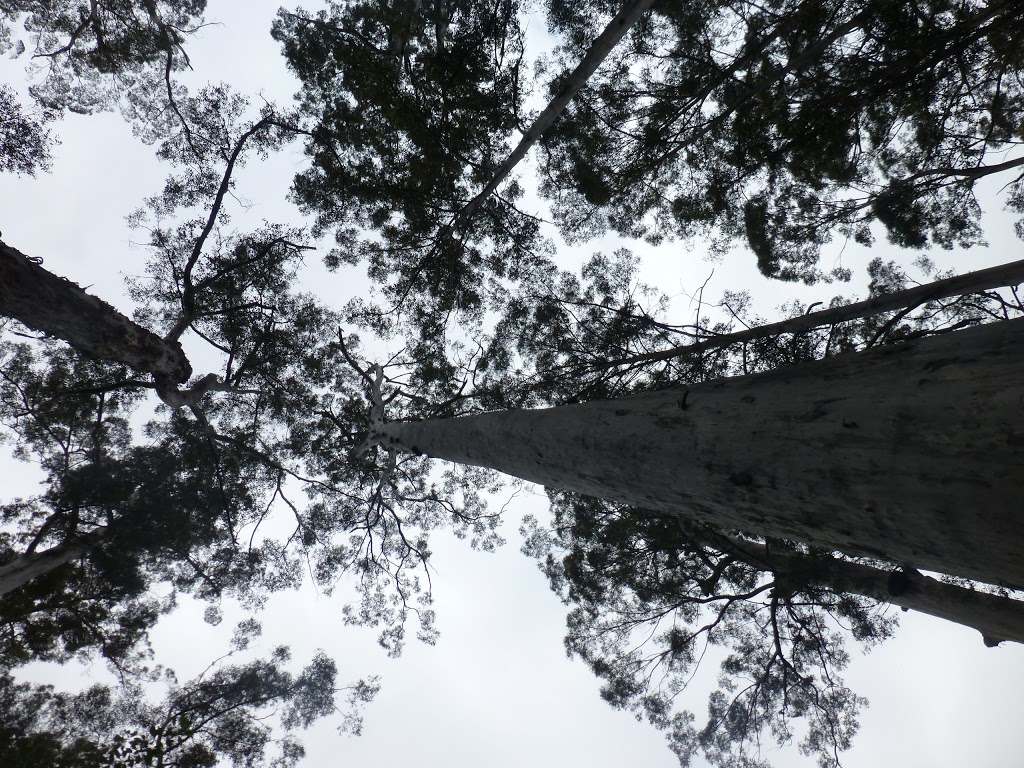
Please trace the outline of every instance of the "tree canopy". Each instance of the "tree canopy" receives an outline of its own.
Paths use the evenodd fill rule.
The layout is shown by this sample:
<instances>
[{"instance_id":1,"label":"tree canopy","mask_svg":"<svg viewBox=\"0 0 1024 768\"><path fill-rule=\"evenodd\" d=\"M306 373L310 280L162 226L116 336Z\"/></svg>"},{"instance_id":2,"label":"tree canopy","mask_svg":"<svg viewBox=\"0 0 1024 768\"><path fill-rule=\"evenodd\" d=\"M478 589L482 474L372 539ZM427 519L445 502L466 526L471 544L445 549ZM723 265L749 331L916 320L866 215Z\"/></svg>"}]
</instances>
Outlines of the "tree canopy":
<instances>
[{"instance_id":1,"label":"tree canopy","mask_svg":"<svg viewBox=\"0 0 1024 768\"><path fill-rule=\"evenodd\" d=\"M30 89L31 96L47 111L85 113L122 108L127 118L140 120L140 126L150 129L164 122L163 112L170 108L166 96L173 100L172 74L190 65L184 47L185 39L200 27L207 0L150 0L142 3L129 0L97 0L86 5L68 0L37 2L33 0L12 0L0 6L0 52L12 51L12 57L29 56L31 73L42 76ZM159 97L162 92L165 97L161 106Z\"/></svg>"},{"instance_id":2,"label":"tree canopy","mask_svg":"<svg viewBox=\"0 0 1024 768\"><path fill-rule=\"evenodd\" d=\"M171 674L161 681L167 694L161 703L150 703L139 681L115 688L99 684L71 696L46 686L17 682L6 672L0 673L0 765L24 768L100 768L106 766L175 766L195 768L228 763L249 768L266 765L293 766L305 755L301 744L289 734L339 710L344 716L342 728L359 733L361 720L357 705L371 700L378 690L375 680L363 680L348 688L348 710L336 707L335 663L321 653L296 675L286 670L290 657L287 647L277 647L269 659L240 664L214 663L197 678L180 685ZM237 628L234 653L244 649L253 635L259 635L258 623L250 621ZM286 735L278 735L268 722L279 722Z\"/></svg>"},{"instance_id":3,"label":"tree canopy","mask_svg":"<svg viewBox=\"0 0 1024 768\"><path fill-rule=\"evenodd\" d=\"M512 179L481 200L517 131L527 134L529 71L554 96L593 42L618 7L548 5L546 17L563 42L545 67L528 67L522 9L515 3L332 2L320 13L280 11L271 29L301 87L295 108L253 102L222 84L187 93L170 78L188 63L184 40L200 23L205 3L13 4L2 19L23 25L47 71L32 93L41 110L36 117L0 90L0 108L12 117L0 139L0 169L28 175L48 168L47 122L59 112L121 108L172 171L163 188L130 217L150 256L128 281L132 317L44 269L37 257L0 242L0 420L19 457L40 467L39 493L0 505L0 657L5 665L102 657L121 674L125 686L68 694L0 677L0 736L16 759L61 764L294 764L302 750L287 732L335 712L334 662L320 655L300 674L287 672L285 649L264 660L219 665L185 685L170 678L160 705L140 694L148 669L148 633L181 595L258 610L270 594L310 583L327 593L346 577L360 590L344 621L378 628L381 646L397 655L411 621L427 643L436 638L430 592L430 533L446 527L485 550L497 546L500 514L485 503L495 474L473 467L441 469L413 446L389 446L379 438L384 422L425 422L489 410L560 406L755 374L1017 317L1024 309L1016 289L980 288L914 299L878 312L735 338L736 328L760 325L743 290L727 292L714 319L703 302L691 324L668 319L669 299L639 279L639 258L626 249L595 255L579 270L559 268L541 218L523 209L524 185ZM1014 4L820 4L703 5L643 12L554 126L541 132L541 190L553 200L555 218L573 238L610 228L651 240L716 231L721 244L745 238L767 272L782 278L818 279L817 253L834 232L866 242L877 220L900 247L974 242L981 236L972 184L1020 163L991 158L1017 141L1020 12ZM837 676L848 660L844 636L871 646L894 632L888 604L934 613L981 630L988 645L1020 637L1005 631L1021 602L1007 590L948 574L942 594L975 606L980 622L917 600L936 584L911 562L828 549L553 491L553 522L531 522L528 547L571 610L567 646L603 680L606 699L665 728L682 763L700 753L714 765L752 765L763 734L785 743L801 730L802 749L830 766L850 744L863 700ZM278 151L296 137L310 160L297 174L291 195L313 223L234 227L239 169ZM309 250L328 233L336 240L325 261L332 268L363 262L385 298L320 296L301 280ZM701 643L726 652L705 726L671 703L702 657ZM868 267L871 297L897 293L911 282L904 267L878 257ZM401 351L377 360L373 336L384 336ZM374 682L356 684L352 707L373 698ZM811 309L794 301L781 314L801 318ZM272 705L281 713L270 727L261 720Z\"/></svg>"},{"instance_id":4,"label":"tree canopy","mask_svg":"<svg viewBox=\"0 0 1024 768\"><path fill-rule=\"evenodd\" d=\"M836 236L870 244L881 228L892 244L908 248L965 246L983 241L975 185L987 175L1006 174L1011 208L1020 210L1020 160L1012 151L1020 142L1023 15L1018 3L945 0L907 3L867 0L860 2L689 3L679 7L660 3L577 97L544 142L542 189L553 202L563 232L570 236L612 230L657 241L667 237L710 236L714 248L725 249L738 242L752 249L763 273L785 279L817 280L829 276L817 266L822 247ZM566 36L558 63L577 58L607 7L592 4L584 11L570 4L548 3L550 24Z\"/></svg>"},{"instance_id":5,"label":"tree canopy","mask_svg":"<svg viewBox=\"0 0 1024 768\"><path fill-rule=\"evenodd\" d=\"M318 232L332 231L338 244L328 258L332 264L368 262L372 278L388 288L386 293L395 305L416 304L418 295L432 301L422 312L475 314L487 305L493 277L517 279L530 272L538 255L538 220L515 207L523 189L513 180L479 207L470 221L460 221L460 212L503 160L509 135L521 124L523 42L517 1L494 3L332 2L316 15L280 10L271 32L282 45L287 63L304 85L299 97L310 167L297 175L292 193L302 208L314 215ZM422 325L430 327L432 319L422 316Z\"/></svg>"}]
</instances>

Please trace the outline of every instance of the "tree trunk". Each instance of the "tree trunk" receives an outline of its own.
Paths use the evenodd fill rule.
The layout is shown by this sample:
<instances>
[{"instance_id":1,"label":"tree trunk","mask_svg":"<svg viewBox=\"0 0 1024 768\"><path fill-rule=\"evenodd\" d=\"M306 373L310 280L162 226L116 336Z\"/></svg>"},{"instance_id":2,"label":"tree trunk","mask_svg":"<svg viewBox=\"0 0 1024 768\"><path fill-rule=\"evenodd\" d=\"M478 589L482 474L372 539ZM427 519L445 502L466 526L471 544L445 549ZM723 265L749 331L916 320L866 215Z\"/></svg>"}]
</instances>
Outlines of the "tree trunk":
<instances>
[{"instance_id":1,"label":"tree trunk","mask_svg":"<svg viewBox=\"0 0 1024 768\"><path fill-rule=\"evenodd\" d=\"M174 383L184 383L193 371L179 343L166 341L150 331L140 326L105 302L88 294L77 285L44 269L34 260L0 241L0 315L8 316L33 329L64 340L81 353L100 359L122 363L137 371L168 379Z\"/></svg>"},{"instance_id":2,"label":"tree trunk","mask_svg":"<svg viewBox=\"0 0 1024 768\"><path fill-rule=\"evenodd\" d=\"M591 45L584 57L574 70L567 75L564 83L559 91L527 130L518 144L484 187L459 213L449 228L456 229L469 220L480 206L498 187L526 155L529 150L555 122L575 96L584 86L615 46L650 7L654 4L654 0L628 0Z\"/></svg>"},{"instance_id":3,"label":"tree trunk","mask_svg":"<svg viewBox=\"0 0 1024 768\"><path fill-rule=\"evenodd\" d=\"M783 538L845 553L1020 589L1024 587L1024 531L1020 487L1024 461L1024 317L765 373L602 401L544 409L499 411L453 419L383 424L372 437L382 446L498 470L536 483L660 511L765 538Z\"/></svg>"},{"instance_id":4,"label":"tree trunk","mask_svg":"<svg viewBox=\"0 0 1024 768\"><path fill-rule=\"evenodd\" d=\"M1024 259L1013 262L940 280L908 289L879 295L863 301L809 313L770 324L751 328L656 352L641 354L601 363L595 366L602 369L639 363L689 357L708 350L721 348L742 342L783 334L794 334L820 327L872 316L886 312L916 307L931 301L990 290L1024 282Z\"/></svg>"},{"instance_id":5,"label":"tree trunk","mask_svg":"<svg viewBox=\"0 0 1024 768\"><path fill-rule=\"evenodd\" d=\"M775 578L776 589L789 593L799 591L809 585L817 585L837 594L855 594L893 604L905 610L913 610L978 630L986 645L993 646L1004 641L1024 643L1024 601L945 583L914 570L887 570L831 557L776 550L763 544L720 535L708 539L710 545L740 559L755 569L771 571Z\"/></svg>"},{"instance_id":6,"label":"tree trunk","mask_svg":"<svg viewBox=\"0 0 1024 768\"><path fill-rule=\"evenodd\" d=\"M42 552L20 555L10 562L0 566L0 597L22 586L38 576L44 575L66 563L76 560L85 553L86 549L82 544L60 544Z\"/></svg>"}]
</instances>

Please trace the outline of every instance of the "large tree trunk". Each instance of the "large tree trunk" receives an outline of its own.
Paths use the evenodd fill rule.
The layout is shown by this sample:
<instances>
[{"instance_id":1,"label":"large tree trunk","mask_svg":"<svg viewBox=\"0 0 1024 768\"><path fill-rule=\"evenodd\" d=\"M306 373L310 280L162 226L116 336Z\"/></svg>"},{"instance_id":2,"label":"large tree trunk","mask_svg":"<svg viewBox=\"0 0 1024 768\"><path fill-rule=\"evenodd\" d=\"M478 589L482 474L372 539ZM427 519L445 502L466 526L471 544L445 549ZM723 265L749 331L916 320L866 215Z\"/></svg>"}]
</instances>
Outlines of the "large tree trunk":
<instances>
[{"instance_id":1,"label":"large tree trunk","mask_svg":"<svg viewBox=\"0 0 1024 768\"><path fill-rule=\"evenodd\" d=\"M186 382L193 371L179 343L167 341L137 324L100 299L88 294L77 285L44 269L35 261L0 240L0 314L17 320L27 326L65 341L77 350L89 356L122 363L139 372L148 373L176 384Z\"/></svg>"},{"instance_id":2,"label":"large tree trunk","mask_svg":"<svg viewBox=\"0 0 1024 768\"><path fill-rule=\"evenodd\" d=\"M546 409L498 411L454 419L382 424L374 438L383 446L497 470L541 484L678 515L758 536L788 539L841 552L1016 588L1024 588L1024 517L1020 486L1024 471L1024 319L1016 319L759 374L609 400Z\"/></svg>"},{"instance_id":3,"label":"large tree trunk","mask_svg":"<svg viewBox=\"0 0 1024 768\"><path fill-rule=\"evenodd\" d=\"M670 359L690 357L709 350L722 348L742 342L783 334L795 334L823 326L864 318L891 311L910 310L927 302L1024 283L1024 259L985 269L936 281L904 290L879 295L863 301L808 313L774 323L745 329L737 332L718 335L699 341L656 352L646 353L600 363L594 367L604 368Z\"/></svg>"}]
</instances>

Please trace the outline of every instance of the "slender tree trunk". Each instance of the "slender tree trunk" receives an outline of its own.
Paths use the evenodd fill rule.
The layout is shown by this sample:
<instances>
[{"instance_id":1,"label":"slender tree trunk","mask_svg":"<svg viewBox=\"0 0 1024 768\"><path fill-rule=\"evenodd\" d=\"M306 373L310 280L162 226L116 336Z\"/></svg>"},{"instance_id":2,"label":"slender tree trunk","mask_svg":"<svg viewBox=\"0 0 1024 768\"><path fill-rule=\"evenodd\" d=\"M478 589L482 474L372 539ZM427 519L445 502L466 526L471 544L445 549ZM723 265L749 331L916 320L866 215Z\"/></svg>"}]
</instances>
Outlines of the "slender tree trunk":
<instances>
[{"instance_id":1,"label":"slender tree trunk","mask_svg":"<svg viewBox=\"0 0 1024 768\"><path fill-rule=\"evenodd\" d=\"M193 371L179 343L166 341L150 331L140 326L105 302L87 293L77 285L46 270L24 254L0 241L0 314L15 319L29 327L65 341L81 353L94 357L122 363L139 372L149 373L178 384L187 381Z\"/></svg>"},{"instance_id":2,"label":"slender tree trunk","mask_svg":"<svg viewBox=\"0 0 1024 768\"><path fill-rule=\"evenodd\" d=\"M67 563L79 559L87 549L81 544L60 544L44 551L19 556L12 561L0 566L0 597L22 586L38 576L42 576Z\"/></svg>"},{"instance_id":3,"label":"slender tree trunk","mask_svg":"<svg viewBox=\"0 0 1024 768\"><path fill-rule=\"evenodd\" d=\"M555 122L575 96L628 31L654 3L654 0L627 0L616 16L611 20L604 30L593 42L582 60L566 78L562 87L528 129L518 144L484 187L460 212L450 227L457 228L470 219L483 202L492 194L526 155L529 150Z\"/></svg>"},{"instance_id":4,"label":"slender tree trunk","mask_svg":"<svg viewBox=\"0 0 1024 768\"><path fill-rule=\"evenodd\" d=\"M405 2L397 3L396 10L399 4L404 6L398 20L390 29L391 38L389 43L388 54L392 56L402 56L407 45L414 16L419 12L422 0L406 0Z\"/></svg>"},{"instance_id":5,"label":"slender tree trunk","mask_svg":"<svg viewBox=\"0 0 1024 768\"><path fill-rule=\"evenodd\" d=\"M452 419L381 424L372 438L385 447L494 469L541 484L660 511L757 536L788 539L839 552L1024 589L1024 530L1020 486L1024 461L1024 317L765 373L602 401L544 409L499 411Z\"/></svg>"},{"instance_id":6,"label":"slender tree trunk","mask_svg":"<svg viewBox=\"0 0 1024 768\"><path fill-rule=\"evenodd\" d=\"M837 558L786 551L777 551L763 544L720 535L708 539L709 545L739 558L753 568L773 572L777 589L789 593L798 591L811 584L826 588L835 593L856 594L896 605L905 610L913 610L978 630L987 646L993 646L1004 641L1024 643L1024 601L945 583L914 570L886 570Z\"/></svg>"},{"instance_id":7,"label":"slender tree trunk","mask_svg":"<svg viewBox=\"0 0 1024 768\"><path fill-rule=\"evenodd\" d=\"M940 280L905 290L879 295L863 301L806 314L771 324L713 337L699 342L683 345L658 352L646 353L602 363L596 367L604 368L692 356L699 353L769 336L798 333L822 326L846 322L887 312L911 308L931 301L1024 283L1024 259L977 271Z\"/></svg>"}]
</instances>

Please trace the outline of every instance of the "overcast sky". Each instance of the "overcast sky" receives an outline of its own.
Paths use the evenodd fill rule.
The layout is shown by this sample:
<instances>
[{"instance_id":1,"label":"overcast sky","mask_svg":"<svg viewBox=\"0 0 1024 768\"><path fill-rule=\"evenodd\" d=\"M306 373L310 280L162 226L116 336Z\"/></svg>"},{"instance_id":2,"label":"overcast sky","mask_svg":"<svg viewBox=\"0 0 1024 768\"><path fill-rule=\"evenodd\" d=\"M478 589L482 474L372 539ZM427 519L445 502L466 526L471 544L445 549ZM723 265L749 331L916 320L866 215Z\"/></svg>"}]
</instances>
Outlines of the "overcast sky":
<instances>
[{"instance_id":1,"label":"overcast sky","mask_svg":"<svg viewBox=\"0 0 1024 768\"><path fill-rule=\"evenodd\" d=\"M329 723L315 729L306 737L308 767L344 765L475 767L643 765L647 768L669 768L677 764L657 731L607 707L598 696L598 683L581 663L566 660L562 644L564 610L533 563L518 552L517 528L523 513L544 514L541 491L518 495L508 505L504 532L510 543L497 554L480 554L443 533L434 539L434 586L441 638L436 648L410 643L401 660L388 660L376 646L374 632L341 626L341 605L351 594L319 595L313 589L272 599L263 618L269 643L289 643L298 662L322 647L338 661L342 680L381 674L383 689L368 711L362 738L338 737ZM949 768L1021 765L1020 728L1024 690L1024 645L985 648L978 633L926 617L904 614L897 637L863 657L855 646L846 681L870 702L854 747L843 760L847 768ZM122 278L141 271L146 255L123 218L160 187L166 172L117 115L72 116L56 127L63 141L55 153L53 172L34 180L0 175L0 225L5 241L128 312ZM279 1L211 2L207 18L212 22L188 48L195 70L189 84L226 81L241 92L285 102L296 89L267 31ZM828 256L856 270L850 286L810 289L768 282L755 273L753 256L739 252L714 265L701 259L699 250L668 243L655 252L645 251L645 279L676 298L679 313L693 311L688 299L715 269L705 295L715 297L727 289L752 291L761 314L792 298L827 301L835 292L865 295L864 252L851 247ZM222 652L231 614L218 630L202 624L202 607L184 601L181 610L163 621L153 636L157 659L176 668L184 680ZM264 162L250 164L239 177L239 193L251 203L248 211L233 210L237 224L259 220L298 221L298 214L284 199L292 175L305 161L296 147ZM985 223L992 247L935 259L964 271L1021 258L1020 242L1012 237L1012 222L990 201ZM45 668L35 665L30 674L69 689L103 677L103 668ZM337 304L367 288L362 280L317 271L316 292ZM684 704L701 716L716 669L708 668L691 683ZM3 498L31 492L24 466L3 463ZM763 752L777 767L814 765L790 746ZM0 62L0 78L20 88L25 85L20 62ZM567 267L609 242L561 252ZM891 252L882 240L872 253L910 264L914 254ZM543 23L534 21L531 38L541 40ZM513 494L507 490L495 503L502 504Z\"/></svg>"}]
</instances>

